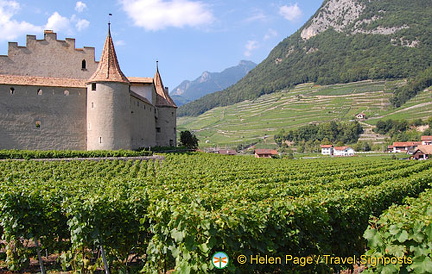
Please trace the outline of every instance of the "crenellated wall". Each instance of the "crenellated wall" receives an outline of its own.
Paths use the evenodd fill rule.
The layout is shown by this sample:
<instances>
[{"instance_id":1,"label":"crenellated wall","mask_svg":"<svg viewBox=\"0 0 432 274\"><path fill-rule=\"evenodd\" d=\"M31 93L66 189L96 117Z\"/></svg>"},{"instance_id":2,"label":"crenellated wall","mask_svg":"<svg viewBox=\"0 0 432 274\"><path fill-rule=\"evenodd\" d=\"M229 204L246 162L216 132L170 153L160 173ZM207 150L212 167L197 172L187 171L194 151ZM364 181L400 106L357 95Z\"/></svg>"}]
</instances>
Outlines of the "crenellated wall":
<instances>
[{"instance_id":1,"label":"crenellated wall","mask_svg":"<svg viewBox=\"0 0 432 274\"><path fill-rule=\"evenodd\" d=\"M94 47L75 48L75 39L67 38L64 40L57 40L57 34L51 31L45 31L43 40L37 40L35 35L28 35L27 38L26 46L20 46L15 42L9 42L8 56L0 56L0 74L19 75L26 75L48 77L82 79L89 79L96 69L99 63L95 61L95 51Z\"/></svg>"}]
</instances>

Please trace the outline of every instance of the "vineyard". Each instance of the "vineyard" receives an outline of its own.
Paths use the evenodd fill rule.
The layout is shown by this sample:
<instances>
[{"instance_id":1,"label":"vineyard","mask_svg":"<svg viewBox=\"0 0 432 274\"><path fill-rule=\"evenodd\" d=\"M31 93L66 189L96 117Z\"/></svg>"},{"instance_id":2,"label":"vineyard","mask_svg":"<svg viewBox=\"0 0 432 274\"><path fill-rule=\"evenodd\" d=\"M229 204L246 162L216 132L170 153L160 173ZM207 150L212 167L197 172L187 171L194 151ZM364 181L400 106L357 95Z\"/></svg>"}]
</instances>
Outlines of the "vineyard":
<instances>
[{"instance_id":1,"label":"vineyard","mask_svg":"<svg viewBox=\"0 0 432 274\"><path fill-rule=\"evenodd\" d=\"M215 271L210 258L215 252L222 251L229 255L231 261L225 271L237 273L303 271L332 272L351 265L334 265L321 262L302 266L292 262L282 265L239 264L236 259L239 255L302 256L328 255L346 257L364 254L368 238L375 238L377 223L366 232L372 216L378 217L393 204L403 204L407 197L417 197L431 186L432 161L402 161L372 157L295 160L261 159L202 154L180 155L166 155L165 160L157 161L18 161L12 160L0 161L0 232L2 236L0 256L0 267L13 271L28 269L30 260L38 261L44 268L88 273L109 268L112 273L138 272L161 273L174 269L179 273L203 273ZM369 241L370 252L386 253ZM414 204L429 204L426 198L408 200ZM398 254L408 254L409 250L400 248ZM428 210L416 214L431 215ZM425 225L431 225L428 218Z\"/></svg>"}]
</instances>

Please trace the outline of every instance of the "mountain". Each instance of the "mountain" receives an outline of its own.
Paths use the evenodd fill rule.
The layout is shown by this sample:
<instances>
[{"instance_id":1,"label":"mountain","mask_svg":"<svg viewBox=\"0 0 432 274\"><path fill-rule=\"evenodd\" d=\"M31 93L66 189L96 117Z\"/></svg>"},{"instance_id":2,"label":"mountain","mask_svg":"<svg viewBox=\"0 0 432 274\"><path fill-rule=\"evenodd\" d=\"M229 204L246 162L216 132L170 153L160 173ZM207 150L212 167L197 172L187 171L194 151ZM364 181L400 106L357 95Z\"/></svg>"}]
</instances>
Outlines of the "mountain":
<instances>
[{"instance_id":1,"label":"mountain","mask_svg":"<svg viewBox=\"0 0 432 274\"><path fill-rule=\"evenodd\" d=\"M242 78L251 70L257 66L254 62L242 60L238 65L226 69L221 72L215 73L206 71L202 73L202 75L193 81L185 80L178 86L172 90L170 94L177 105L180 106L186 103L200 98L208 94L218 91L220 91L236 83Z\"/></svg>"},{"instance_id":2,"label":"mountain","mask_svg":"<svg viewBox=\"0 0 432 274\"><path fill-rule=\"evenodd\" d=\"M310 82L321 84L346 83L369 79L397 79L406 78L411 79L407 88L394 90L394 96L390 100L395 107L400 106L424 87L432 84L432 25L429 18L432 13L432 0L325 0L320 8L310 20L294 34L280 42L270 53L268 57L236 84L222 91L207 95L198 100L182 106L176 113L180 116L195 116L218 106L226 106L246 100L253 100L265 94L289 89L298 84Z\"/></svg>"}]
</instances>

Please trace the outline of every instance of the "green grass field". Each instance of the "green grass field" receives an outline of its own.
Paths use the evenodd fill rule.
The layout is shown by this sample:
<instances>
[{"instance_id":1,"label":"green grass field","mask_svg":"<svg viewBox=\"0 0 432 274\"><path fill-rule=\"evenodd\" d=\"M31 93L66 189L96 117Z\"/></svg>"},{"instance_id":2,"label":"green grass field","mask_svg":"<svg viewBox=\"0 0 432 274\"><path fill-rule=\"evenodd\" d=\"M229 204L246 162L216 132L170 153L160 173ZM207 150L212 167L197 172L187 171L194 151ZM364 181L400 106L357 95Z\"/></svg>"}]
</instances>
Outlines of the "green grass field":
<instances>
[{"instance_id":1,"label":"green grass field","mask_svg":"<svg viewBox=\"0 0 432 274\"><path fill-rule=\"evenodd\" d=\"M264 142L273 142L273 135L281 129L293 129L311 123L319 123L333 120L346 121L355 119L355 115L363 111L369 118L363 122L372 126L380 119L403 119L412 120L418 118L427 118L432 116L432 90L426 90L397 110L390 105L389 99L395 86L403 83L403 81L362 81L360 82L323 86L315 85L311 83L299 85L290 90L266 95L252 101L245 101L231 106L215 108L197 117L178 117L178 131L189 130L194 132L200 140L200 146L205 147L213 146L226 147L231 147L241 144L248 144L264 140Z\"/></svg>"}]
</instances>

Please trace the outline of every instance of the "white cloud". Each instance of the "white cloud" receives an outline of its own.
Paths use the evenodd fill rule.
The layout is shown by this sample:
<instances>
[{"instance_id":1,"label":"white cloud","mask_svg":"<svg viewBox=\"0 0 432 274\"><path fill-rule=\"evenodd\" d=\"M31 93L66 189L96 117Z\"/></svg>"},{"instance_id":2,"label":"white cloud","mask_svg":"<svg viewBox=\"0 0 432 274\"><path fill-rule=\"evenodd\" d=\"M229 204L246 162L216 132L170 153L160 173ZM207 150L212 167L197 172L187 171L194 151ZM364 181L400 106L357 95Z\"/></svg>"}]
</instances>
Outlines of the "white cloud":
<instances>
[{"instance_id":1,"label":"white cloud","mask_svg":"<svg viewBox=\"0 0 432 274\"><path fill-rule=\"evenodd\" d=\"M83 19L78 19L78 20L75 25L76 29L79 31L81 31L87 28L90 24L91 23L87 20Z\"/></svg>"},{"instance_id":2,"label":"white cloud","mask_svg":"<svg viewBox=\"0 0 432 274\"><path fill-rule=\"evenodd\" d=\"M84 2L78 1L77 3L76 1L75 10L78 12L83 12L87 7L87 6Z\"/></svg>"},{"instance_id":3,"label":"white cloud","mask_svg":"<svg viewBox=\"0 0 432 274\"><path fill-rule=\"evenodd\" d=\"M248 40L245 47L246 49L244 53L244 54L246 57L250 57L255 49L259 48L259 44L258 41L254 40Z\"/></svg>"},{"instance_id":4,"label":"white cloud","mask_svg":"<svg viewBox=\"0 0 432 274\"><path fill-rule=\"evenodd\" d=\"M54 31L55 32L64 32L68 34L72 34L73 32L72 26L71 24L71 20L65 17L61 16L58 12L54 12L48 19L48 21L46 25L45 24L45 29L49 29Z\"/></svg>"},{"instance_id":5,"label":"white cloud","mask_svg":"<svg viewBox=\"0 0 432 274\"><path fill-rule=\"evenodd\" d=\"M285 5L279 8L279 14L283 16L286 20L293 21L295 21L301 17L303 13L301 9L299 7L297 3L289 6Z\"/></svg>"},{"instance_id":6,"label":"white cloud","mask_svg":"<svg viewBox=\"0 0 432 274\"><path fill-rule=\"evenodd\" d=\"M40 32L42 31L42 27L36 26L24 21L18 21L13 19L13 16L17 14L20 10L20 6L18 2L14 1L0 1L0 40L5 40L9 41L17 38L18 37L29 33Z\"/></svg>"},{"instance_id":7,"label":"white cloud","mask_svg":"<svg viewBox=\"0 0 432 274\"><path fill-rule=\"evenodd\" d=\"M90 24L89 20L77 18L76 15L72 15L71 19L60 15L58 12L54 12L48 19L48 21L46 25L45 24L45 29L49 29L54 31L55 32L60 32L65 33L68 35L73 35L75 31L75 29L79 31L81 31L87 28Z\"/></svg>"},{"instance_id":8,"label":"white cloud","mask_svg":"<svg viewBox=\"0 0 432 274\"><path fill-rule=\"evenodd\" d=\"M162 0L121 0L123 9L134 22L135 25L145 28L147 30L155 31L164 29L168 27L175 27L179 28L187 26L196 27L209 24L214 21L214 17L208 6L199 1L183 0L172 0L168 1Z\"/></svg>"}]
</instances>

